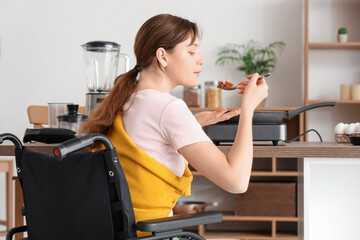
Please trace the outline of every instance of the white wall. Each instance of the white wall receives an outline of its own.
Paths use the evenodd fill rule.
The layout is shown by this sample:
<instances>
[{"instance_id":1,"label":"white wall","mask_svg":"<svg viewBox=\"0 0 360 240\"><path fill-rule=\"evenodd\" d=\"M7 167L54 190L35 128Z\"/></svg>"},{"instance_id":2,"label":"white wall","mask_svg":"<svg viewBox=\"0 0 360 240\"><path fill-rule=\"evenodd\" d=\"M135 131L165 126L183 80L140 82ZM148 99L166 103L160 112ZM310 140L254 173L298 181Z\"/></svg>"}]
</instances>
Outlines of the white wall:
<instances>
[{"instance_id":1,"label":"white wall","mask_svg":"<svg viewBox=\"0 0 360 240\"><path fill-rule=\"evenodd\" d=\"M159 13L170 13L187 18L198 23L203 32L201 51L206 62L199 78L201 83L207 80L219 80L240 81L244 75L236 70L234 66L223 68L215 66L218 49L227 43L244 43L251 39L257 40L264 45L277 40L286 41L287 47L279 59L277 68L269 79L270 91L267 106L277 107L282 106L303 106L302 64L303 46L302 23L302 0L255 0L251 1L243 0L200 0L168 1L164 0L148 1L144 0L130 1L109 0L99 1L42 0L32 1L18 0L2 2L0 9L0 50L1 54L0 65L0 86L1 92L0 115L0 132L12 132L22 138L26 127L32 127L28 122L26 110L27 106L36 104L45 105L49 102L73 102L84 106L86 89L83 58L81 44L95 40L108 40L117 42L122 45L122 52L130 55L130 66L134 66L133 42L138 29L145 20ZM223 94L223 105L229 107L239 107L241 98L235 93ZM176 89L174 94L180 96L181 89Z\"/></svg>"}]
</instances>

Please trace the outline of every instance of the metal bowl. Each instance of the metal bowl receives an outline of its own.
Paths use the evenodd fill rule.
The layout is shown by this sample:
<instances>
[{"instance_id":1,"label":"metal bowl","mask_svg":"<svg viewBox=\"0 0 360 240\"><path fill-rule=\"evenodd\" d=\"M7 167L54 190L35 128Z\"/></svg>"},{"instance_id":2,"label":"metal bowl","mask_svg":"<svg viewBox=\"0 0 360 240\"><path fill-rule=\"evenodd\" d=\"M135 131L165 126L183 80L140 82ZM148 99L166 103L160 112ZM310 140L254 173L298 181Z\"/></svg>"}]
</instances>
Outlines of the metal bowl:
<instances>
[{"instance_id":1,"label":"metal bowl","mask_svg":"<svg viewBox=\"0 0 360 240\"><path fill-rule=\"evenodd\" d=\"M360 145L360 134L352 134L348 135L348 136L350 140L350 144L351 143L354 145Z\"/></svg>"},{"instance_id":2,"label":"metal bowl","mask_svg":"<svg viewBox=\"0 0 360 240\"><path fill-rule=\"evenodd\" d=\"M178 214L190 214L204 211L207 206L211 206L215 207L219 204L216 202L210 202L192 201L179 201L174 208L173 211L175 215Z\"/></svg>"}]
</instances>

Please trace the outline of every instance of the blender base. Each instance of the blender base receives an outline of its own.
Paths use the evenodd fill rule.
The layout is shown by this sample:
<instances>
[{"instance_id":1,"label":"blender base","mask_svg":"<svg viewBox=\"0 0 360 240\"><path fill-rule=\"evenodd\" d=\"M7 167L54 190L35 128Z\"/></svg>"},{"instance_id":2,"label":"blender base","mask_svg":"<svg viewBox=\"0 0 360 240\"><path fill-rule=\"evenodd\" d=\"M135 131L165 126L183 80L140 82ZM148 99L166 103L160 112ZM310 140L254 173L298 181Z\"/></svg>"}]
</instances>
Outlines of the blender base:
<instances>
[{"instance_id":1,"label":"blender base","mask_svg":"<svg viewBox=\"0 0 360 240\"><path fill-rule=\"evenodd\" d=\"M99 105L108 94L108 92L90 92L86 94L86 100L85 104L86 110L85 114L89 116L92 111Z\"/></svg>"}]
</instances>

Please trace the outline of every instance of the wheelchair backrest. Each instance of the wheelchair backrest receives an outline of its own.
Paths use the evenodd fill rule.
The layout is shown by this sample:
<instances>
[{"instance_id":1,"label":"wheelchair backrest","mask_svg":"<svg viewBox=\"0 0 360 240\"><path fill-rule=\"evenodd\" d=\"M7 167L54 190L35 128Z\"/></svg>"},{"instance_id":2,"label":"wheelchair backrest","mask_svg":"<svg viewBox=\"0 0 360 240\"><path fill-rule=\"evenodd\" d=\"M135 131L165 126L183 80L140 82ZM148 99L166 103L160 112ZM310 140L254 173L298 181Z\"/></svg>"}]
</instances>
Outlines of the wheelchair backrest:
<instances>
[{"instance_id":1,"label":"wheelchair backrest","mask_svg":"<svg viewBox=\"0 0 360 240\"><path fill-rule=\"evenodd\" d=\"M93 152L71 153L60 161L51 155L23 148L16 150L16 161L19 179L23 189L28 233L31 239L124 239L136 237L134 214L127 182L119 161L114 161L116 154L116 149Z\"/></svg>"}]
</instances>

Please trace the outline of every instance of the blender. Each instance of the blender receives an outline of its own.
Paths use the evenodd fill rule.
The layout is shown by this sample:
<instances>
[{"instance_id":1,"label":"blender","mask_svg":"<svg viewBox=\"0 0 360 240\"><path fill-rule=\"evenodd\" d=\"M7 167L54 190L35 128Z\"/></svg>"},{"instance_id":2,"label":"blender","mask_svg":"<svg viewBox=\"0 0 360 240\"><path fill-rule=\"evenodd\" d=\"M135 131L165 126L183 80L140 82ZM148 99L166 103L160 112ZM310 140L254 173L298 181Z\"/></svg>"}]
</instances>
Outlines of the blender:
<instances>
[{"instance_id":1,"label":"blender","mask_svg":"<svg viewBox=\"0 0 360 240\"><path fill-rule=\"evenodd\" d=\"M125 54L120 53L120 45L114 42L104 41L93 41L82 45L84 54L85 65L86 71L86 79L88 91L86 95L86 101L85 105L86 109L86 115L89 115L93 109L95 109L108 94L111 89L112 89L114 81L117 76L119 59L120 57L125 59L125 72L129 71L129 57Z\"/></svg>"}]
</instances>

